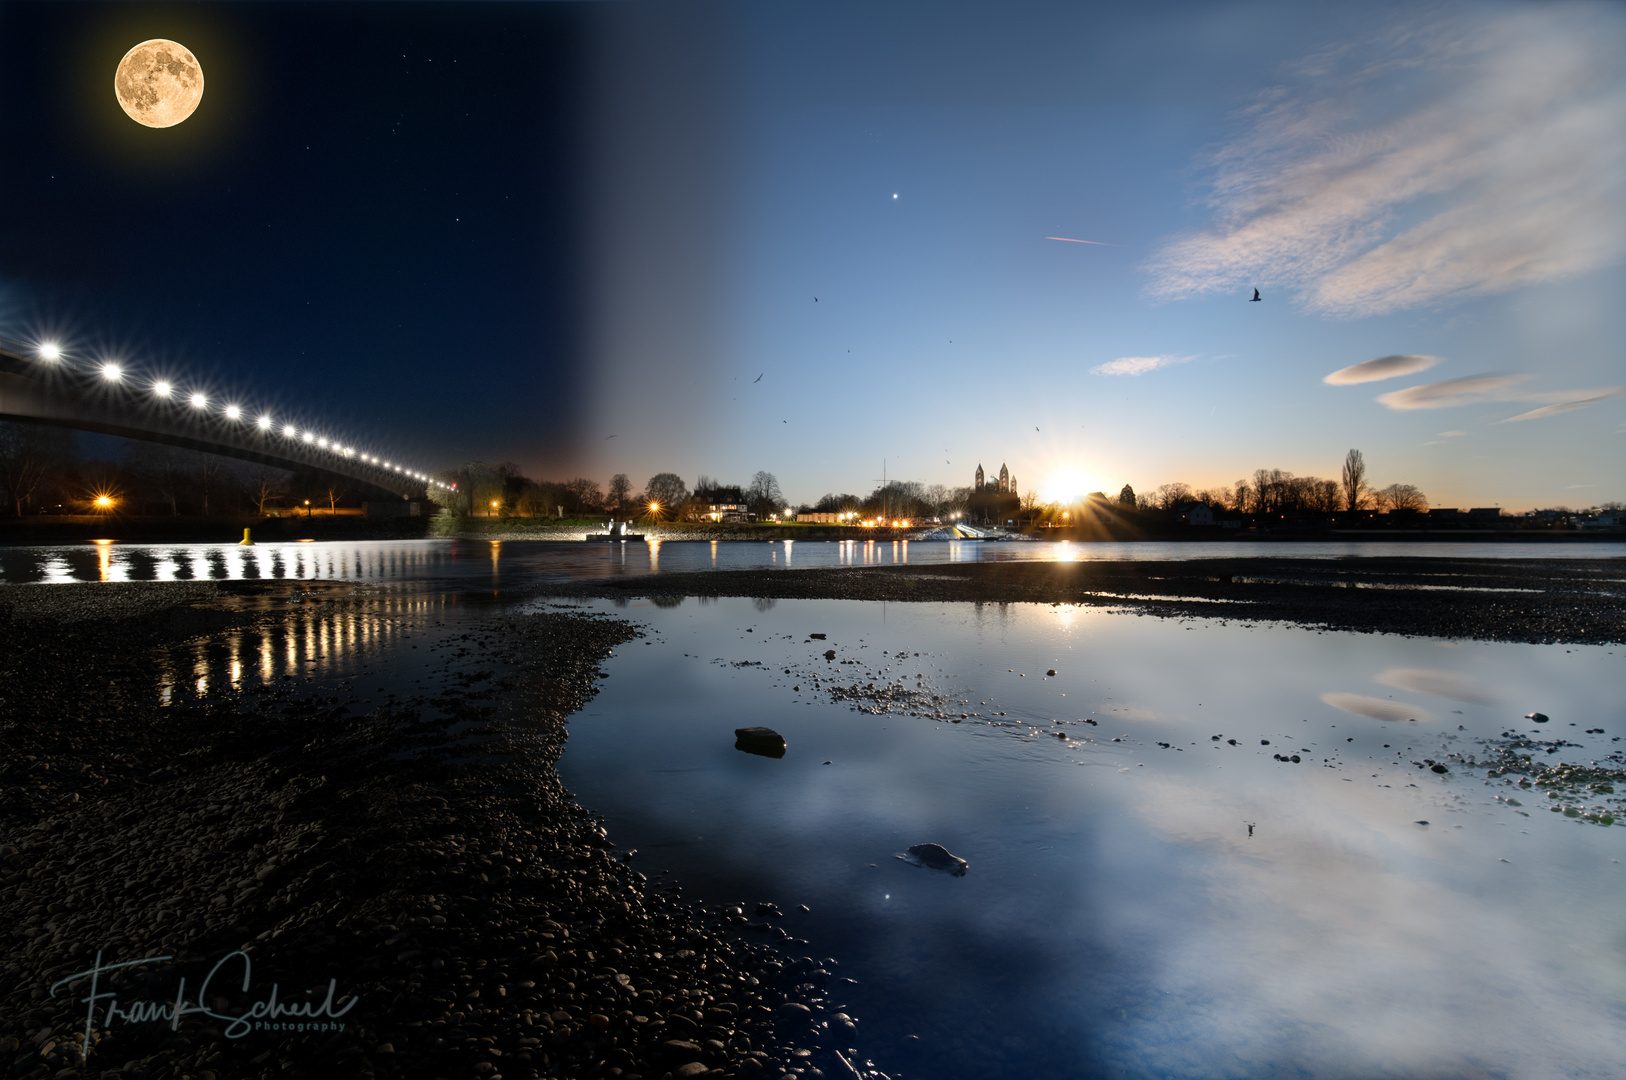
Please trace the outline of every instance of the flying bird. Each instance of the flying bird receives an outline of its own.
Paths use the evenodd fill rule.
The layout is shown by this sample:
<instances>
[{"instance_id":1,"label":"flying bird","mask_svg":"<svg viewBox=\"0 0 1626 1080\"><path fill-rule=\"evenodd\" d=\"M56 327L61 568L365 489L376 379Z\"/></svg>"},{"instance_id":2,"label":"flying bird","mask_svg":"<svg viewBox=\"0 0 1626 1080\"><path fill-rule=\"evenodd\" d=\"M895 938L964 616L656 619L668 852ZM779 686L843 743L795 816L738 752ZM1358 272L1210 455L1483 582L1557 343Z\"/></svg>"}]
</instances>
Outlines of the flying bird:
<instances>
[{"instance_id":1,"label":"flying bird","mask_svg":"<svg viewBox=\"0 0 1626 1080\"><path fill-rule=\"evenodd\" d=\"M753 384L759 382L765 373L761 373L754 381L753 379Z\"/></svg>"},{"instance_id":2,"label":"flying bird","mask_svg":"<svg viewBox=\"0 0 1626 1080\"><path fill-rule=\"evenodd\" d=\"M814 298L815 302L819 302L819 298L815 296Z\"/></svg>"},{"instance_id":3,"label":"flying bird","mask_svg":"<svg viewBox=\"0 0 1626 1080\"><path fill-rule=\"evenodd\" d=\"M1260 302L1262 298L1258 289L1254 288L1252 297L1250 302Z\"/></svg>"},{"instance_id":4,"label":"flying bird","mask_svg":"<svg viewBox=\"0 0 1626 1080\"><path fill-rule=\"evenodd\" d=\"M1035 431L1038 432L1040 430L1038 426L1035 426Z\"/></svg>"},{"instance_id":5,"label":"flying bird","mask_svg":"<svg viewBox=\"0 0 1626 1080\"><path fill-rule=\"evenodd\" d=\"M618 437L618 435L616 435L612 434L612 435L606 437L606 441Z\"/></svg>"}]
</instances>

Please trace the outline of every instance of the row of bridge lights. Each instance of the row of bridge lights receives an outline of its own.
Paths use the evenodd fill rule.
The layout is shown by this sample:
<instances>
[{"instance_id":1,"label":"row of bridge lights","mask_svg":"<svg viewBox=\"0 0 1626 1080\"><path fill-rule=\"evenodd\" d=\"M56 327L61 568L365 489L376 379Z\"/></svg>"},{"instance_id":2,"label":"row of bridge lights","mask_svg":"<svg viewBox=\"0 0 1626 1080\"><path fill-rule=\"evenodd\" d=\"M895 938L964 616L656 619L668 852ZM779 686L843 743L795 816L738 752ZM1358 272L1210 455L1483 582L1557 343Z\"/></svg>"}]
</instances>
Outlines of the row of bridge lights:
<instances>
[{"instance_id":1,"label":"row of bridge lights","mask_svg":"<svg viewBox=\"0 0 1626 1080\"><path fill-rule=\"evenodd\" d=\"M449 490L452 486L372 456L358 453L354 448L343 445L337 441L317 436L309 430L302 431L289 423L281 427L281 435L322 449L329 450L347 458L358 458L362 461ZM60 347L51 341L38 345L37 354L41 360L54 363L63 359ZM115 362L104 362L99 370L103 379L110 382L122 382L124 374L122 368ZM152 391L156 397L171 399L175 393L175 387L167 381L160 380L153 383ZM195 391L187 399L194 409L205 410L210 406L207 396ZM269 415L261 414L253 422L260 431L273 431L275 424ZM243 416L242 408L234 404L227 404L222 411L230 420L241 420Z\"/></svg>"}]
</instances>

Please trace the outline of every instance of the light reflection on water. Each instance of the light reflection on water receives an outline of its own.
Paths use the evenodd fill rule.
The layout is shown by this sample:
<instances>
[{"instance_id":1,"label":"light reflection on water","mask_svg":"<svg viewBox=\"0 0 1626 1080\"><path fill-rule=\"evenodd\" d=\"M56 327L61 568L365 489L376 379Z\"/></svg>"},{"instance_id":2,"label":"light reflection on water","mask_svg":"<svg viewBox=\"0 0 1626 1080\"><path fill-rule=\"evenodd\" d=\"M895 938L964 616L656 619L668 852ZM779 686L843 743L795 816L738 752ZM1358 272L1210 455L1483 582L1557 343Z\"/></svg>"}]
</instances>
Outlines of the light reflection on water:
<instances>
[{"instance_id":1,"label":"light reflection on water","mask_svg":"<svg viewBox=\"0 0 1626 1080\"><path fill-rule=\"evenodd\" d=\"M204 696L274 684L286 679L331 681L352 679L362 674L377 674L380 681L402 688L405 678L418 671L425 656L413 661L400 654L404 638L456 609L460 597L439 593L412 592L395 595L372 595L363 605L350 606L310 601L267 623L195 639L159 650L154 685L159 703L169 706L182 696ZM367 687L358 692L357 702L365 702Z\"/></svg>"},{"instance_id":2,"label":"light reflection on water","mask_svg":"<svg viewBox=\"0 0 1626 1080\"><path fill-rule=\"evenodd\" d=\"M1129 543L918 541L647 541L616 544L550 541L418 540L262 543L247 547L234 544L127 544L117 541L41 547L0 546L0 582L264 580L438 581L476 585L518 585L541 579L617 576L716 569L852 567L997 561L1169 560L1260 557L1318 559L1401 556L1476 558L1626 558L1626 544L1392 543L1139 542Z\"/></svg>"},{"instance_id":3,"label":"light reflection on water","mask_svg":"<svg viewBox=\"0 0 1626 1080\"><path fill-rule=\"evenodd\" d=\"M1545 761L1603 761L1626 731L1618 687L1619 648L1468 643L1150 618L1068 606L693 601L618 609L651 627L650 645L617 651L599 697L575 719L560 770L567 785L650 875L666 867L709 902L776 901L801 952L840 959L833 999L862 1019L862 1051L912 1076L1607 1076L1626 1058L1626 882L1621 827L1601 828L1548 812L1545 798L1459 766L1441 777L1423 765L1510 730L1537 731L1521 714L1539 709L1553 718L1541 733L1567 743ZM938 702L908 708L968 717L958 724L832 704L831 688L930 691ZM971 862L963 879L922 871L892 857L930 840ZM771 725L789 741L780 761L734 751L734 727Z\"/></svg>"}]
</instances>

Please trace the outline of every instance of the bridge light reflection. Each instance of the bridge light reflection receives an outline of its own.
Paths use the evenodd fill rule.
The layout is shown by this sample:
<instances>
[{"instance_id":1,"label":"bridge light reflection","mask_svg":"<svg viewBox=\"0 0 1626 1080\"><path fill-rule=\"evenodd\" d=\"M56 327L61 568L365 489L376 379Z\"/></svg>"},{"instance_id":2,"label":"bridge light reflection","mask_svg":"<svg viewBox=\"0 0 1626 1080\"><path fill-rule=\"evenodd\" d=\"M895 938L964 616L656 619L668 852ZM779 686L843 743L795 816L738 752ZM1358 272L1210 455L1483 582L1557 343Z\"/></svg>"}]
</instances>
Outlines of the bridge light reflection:
<instances>
[{"instance_id":1,"label":"bridge light reflection","mask_svg":"<svg viewBox=\"0 0 1626 1080\"><path fill-rule=\"evenodd\" d=\"M207 405L207 399L202 393L194 393L190 396L189 401L192 407L198 409L204 409Z\"/></svg>"},{"instance_id":2,"label":"bridge light reflection","mask_svg":"<svg viewBox=\"0 0 1626 1080\"><path fill-rule=\"evenodd\" d=\"M59 344L48 341L42 343L38 346L37 353L40 359L53 362L60 360L62 355Z\"/></svg>"},{"instance_id":3,"label":"bridge light reflection","mask_svg":"<svg viewBox=\"0 0 1626 1080\"><path fill-rule=\"evenodd\" d=\"M102 365L100 370L103 378L108 381L119 381L122 377L123 373L121 368L117 364L109 362Z\"/></svg>"},{"instance_id":4,"label":"bridge light reflection","mask_svg":"<svg viewBox=\"0 0 1626 1080\"><path fill-rule=\"evenodd\" d=\"M235 420L241 418L241 409L235 405L228 405L224 411L226 416L231 419Z\"/></svg>"}]
</instances>

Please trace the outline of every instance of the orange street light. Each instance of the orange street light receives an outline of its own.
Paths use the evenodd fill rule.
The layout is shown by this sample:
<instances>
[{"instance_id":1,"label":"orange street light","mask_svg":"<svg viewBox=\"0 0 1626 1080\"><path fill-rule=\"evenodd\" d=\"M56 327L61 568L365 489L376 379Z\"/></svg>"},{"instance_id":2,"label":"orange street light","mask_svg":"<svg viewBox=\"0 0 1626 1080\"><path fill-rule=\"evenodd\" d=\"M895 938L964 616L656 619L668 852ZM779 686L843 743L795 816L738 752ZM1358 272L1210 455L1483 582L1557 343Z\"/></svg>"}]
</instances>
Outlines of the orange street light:
<instances>
[{"instance_id":1,"label":"orange street light","mask_svg":"<svg viewBox=\"0 0 1626 1080\"><path fill-rule=\"evenodd\" d=\"M94 501L94 506L99 509L110 509L114 504L114 500L109 496L105 494L96 497Z\"/></svg>"}]
</instances>

